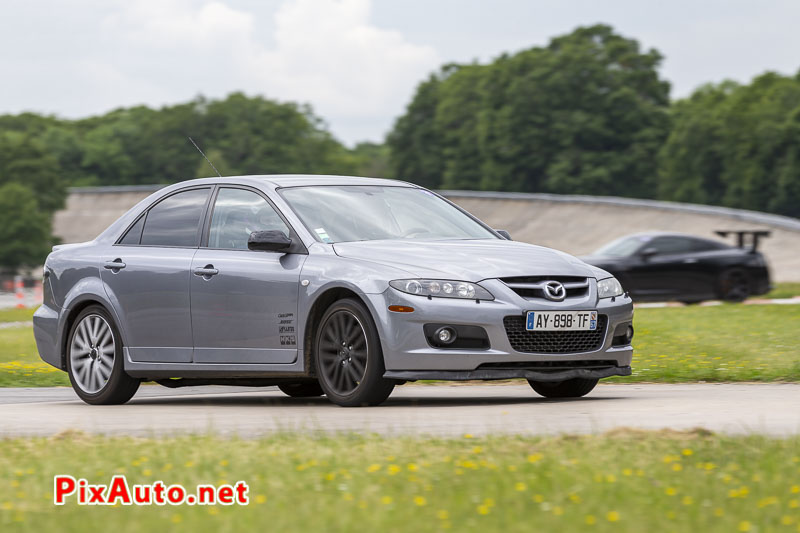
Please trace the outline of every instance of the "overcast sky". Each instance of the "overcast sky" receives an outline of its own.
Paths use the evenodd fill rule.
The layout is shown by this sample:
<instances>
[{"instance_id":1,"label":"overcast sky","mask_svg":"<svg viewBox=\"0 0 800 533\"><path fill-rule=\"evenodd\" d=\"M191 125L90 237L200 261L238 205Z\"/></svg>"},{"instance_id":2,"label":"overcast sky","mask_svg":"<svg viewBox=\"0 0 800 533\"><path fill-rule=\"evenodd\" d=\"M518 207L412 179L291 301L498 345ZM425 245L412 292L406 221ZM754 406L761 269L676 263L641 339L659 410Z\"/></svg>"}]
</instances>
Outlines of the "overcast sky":
<instances>
[{"instance_id":1,"label":"overcast sky","mask_svg":"<svg viewBox=\"0 0 800 533\"><path fill-rule=\"evenodd\" d=\"M199 93L216 98L236 90L282 100L309 102L337 137L350 145L361 140L380 141L407 104L417 83L444 62L488 61L500 54L545 44L550 37L569 32L577 26L603 22L665 55L661 74L672 83L672 97L685 96L700 84L730 79L745 81L767 70L794 74L800 66L800 1L672 0L667 2L642 0L232 0L2 0L0 15L0 114L33 111L78 118L136 104L157 106L189 100Z\"/></svg>"}]
</instances>

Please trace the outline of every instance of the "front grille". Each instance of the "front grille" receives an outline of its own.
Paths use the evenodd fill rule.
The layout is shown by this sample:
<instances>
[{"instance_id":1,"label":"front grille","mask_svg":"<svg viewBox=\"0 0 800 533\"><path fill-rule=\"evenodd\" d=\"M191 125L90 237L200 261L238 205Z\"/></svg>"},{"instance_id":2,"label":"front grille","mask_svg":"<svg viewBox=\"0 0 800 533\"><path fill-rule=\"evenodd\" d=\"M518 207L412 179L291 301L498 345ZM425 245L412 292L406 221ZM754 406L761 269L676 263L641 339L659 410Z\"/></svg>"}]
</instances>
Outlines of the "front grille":
<instances>
[{"instance_id":1,"label":"front grille","mask_svg":"<svg viewBox=\"0 0 800 533\"><path fill-rule=\"evenodd\" d=\"M500 278L502 281L517 294L522 297L528 299L546 299L543 286L547 281L557 281L563 284L566 292L566 299L586 296L589 292L589 279L584 277L570 276L521 276L517 277Z\"/></svg>"},{"instance_id":2,"label":"front grille","mask_svg":"<svg viewBox=\"0 0 800 533\"><path fill-rule=\"evenodd\" d=\"M504 362L486 363L479 365L478 369L488 369L503 370L518 369L540 371L557 371L569 369L596 369L614 367L618 366L615 360L568 360L564 361L556 360L548 361L536 361Z\"/></svg>"},{"instance_id":3,"label":"front grille","mask_svg":"<svg viewBox=\"0 0 800 533\"><path fill-rule=\"evenodd\" d=\"M597 330L577 331L529 331L525 329L526 321L524 315L505 316L504 325L510 344L515 351L523 353L552 354L580 353L595 351L601 348L604 340L608 319L606 315L599 314Z\"/></svg>"}]
</instances>

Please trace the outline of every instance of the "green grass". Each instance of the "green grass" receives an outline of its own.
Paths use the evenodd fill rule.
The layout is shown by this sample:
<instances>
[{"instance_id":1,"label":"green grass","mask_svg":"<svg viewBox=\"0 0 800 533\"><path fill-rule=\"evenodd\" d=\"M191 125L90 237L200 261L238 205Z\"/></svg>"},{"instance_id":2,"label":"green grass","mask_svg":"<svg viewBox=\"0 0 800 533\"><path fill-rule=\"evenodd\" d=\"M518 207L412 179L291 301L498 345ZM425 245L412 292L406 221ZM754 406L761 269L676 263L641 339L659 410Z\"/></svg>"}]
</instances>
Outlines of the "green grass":
<instances>
[{"instance_id":1,"label":"green grass","mask_svg":"<svg viewBox=\"0 0 800 533\"><path fill-rule=\"evenodd\" d=\"M69 386L69 381L65 373L45 363L40 359L35 343L31 327L0 328L0 387L32 387L55 386ZM21 322L30 322L35 309L10 309L0 311L0 323Z\"/></svg>"},{"instance_id":2,"label":"green grass","mask_svg":"<svg viewBox=\"0 0 800 533\"><path fill-rule=\"evenodd\" d=\"M774 289L765 295L756 298L767 298L771 299L786 298L791 298L796 296L800 296L800 282L784 282L780 283L776 283Z\"/></svg>"},{"instance_id":3,"label":"green grass","mask_svg":"<svg viewBox=\"0 0 800 533\"><path fill-rule=\"evenodd\" d=\"M35 310L34 308L26 308L22 309L8 309L0 310L0 323L17 322L27 322L32 320L32 317Z\"/></svg>"},{"instance_id":4,"label":"green grass","mask_svg":"<svg viewBox=\"0 0 800 533\"><path fill-rule=\"evenodd\" d=\"M800 305L745 305L728 304L712 307L693 306L676 308L637 309L635 313L634 376L609 380L620 382L646 381L661 382L706 381L800 381ZM69 385L66 374L40 361L30 327L0 329L0 387Z\"/></svg>"},{"instance_id":5,"label":"green grass","mask_svg":"<svg viewBox=\"0 0 800 533\"><path fill-rule=\"evenodd\" d=\"M617 381L657 381L668 382L693 381L800 381L800 305L739 305L732 304L712 307L690 307L635 310L635 325L633 377L614 379Z\"/></svg>"},{"instance_id":6,"label":"green grass","mask_svg":"<svg viewBox=\"0 0 800 533\"><path fill-rule=\"evenodd\" d=\"M800 521L800 438L782 440L756 436L728 438L704 433L618 431L602 436L543 438L510 437L442 439L390 438L346 436L324 437L282 435L256 440L186 437L163 439L108 438L71 434L53 438L0 440L0 469L9 481L0 486L0 527L4 531L159 531L180 525L191 531L526 531L779 531L796 532ZM68 474L96 483L107 483L113 474L125 474L130 485L161 480L166 484L233 483L240 480L249 483L251 503L247 506L78 507L73 496L57 509L52 500L53 475Z\"/></svg>"}]
</instances>

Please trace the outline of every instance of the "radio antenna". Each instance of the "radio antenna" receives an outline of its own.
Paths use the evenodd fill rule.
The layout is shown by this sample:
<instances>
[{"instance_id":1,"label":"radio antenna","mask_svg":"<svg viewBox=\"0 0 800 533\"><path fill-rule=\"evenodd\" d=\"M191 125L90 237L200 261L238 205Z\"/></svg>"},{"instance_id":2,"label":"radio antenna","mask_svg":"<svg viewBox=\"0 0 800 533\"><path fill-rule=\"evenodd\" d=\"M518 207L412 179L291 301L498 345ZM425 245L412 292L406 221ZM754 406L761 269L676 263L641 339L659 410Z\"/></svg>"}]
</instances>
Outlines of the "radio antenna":
<instances>
[{"instance_id":1,"label":"radio antenna","mask_svg":"<svg viewBox=\"0 0 800 533\"><path fill-rule=\"evenodd\" d=\"M210 160L202 150L193 139L189 136L187 136L187 137L194 146L200 153L205 159L212 168L217 174L220 177L222 177L220 173Z\"/></svg>"}]
</instances>

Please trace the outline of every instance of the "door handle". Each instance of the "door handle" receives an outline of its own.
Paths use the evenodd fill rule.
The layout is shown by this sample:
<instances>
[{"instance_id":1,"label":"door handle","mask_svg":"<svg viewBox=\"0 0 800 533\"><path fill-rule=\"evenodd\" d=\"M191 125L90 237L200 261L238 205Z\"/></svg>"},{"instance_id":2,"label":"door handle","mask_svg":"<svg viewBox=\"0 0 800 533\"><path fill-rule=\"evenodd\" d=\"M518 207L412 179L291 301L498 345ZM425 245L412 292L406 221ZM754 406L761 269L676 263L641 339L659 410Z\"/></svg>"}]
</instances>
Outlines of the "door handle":
<instances>
[{"instance_id":1,"label":"door handle","mask_svg":"<svg viewBox=\"0 0 800 533\"><path fill-rule=\"evenodd\" d=\"M117 258L112 261L105 262L104 267L106 269L112 270L112 272L117 272L122 269L126 268L126 264L119 258Z\"/></svg>"},{"instance_id":2,"label":"door handle","mask_svg":"<svg viewBox=\"0 0 800 533\"><path fill-rule=\"evenodd\" d=\"M697 263L698 261L697 259L693 258L688 258L683 260L683 263L688 264Z\"/></svg>"},{"instance_id":3,"label":"door handle","mask_svg":"<svg viewBox=\"0 0 800 533\"><path fill-rule=\"evenodd\" d=\"M205 279L209 279L213 276L217 275L220 271L211 264L209 264L201 268L197 268L193 271L195 275L204 277Z\"/></svg>"}]
</instances>

